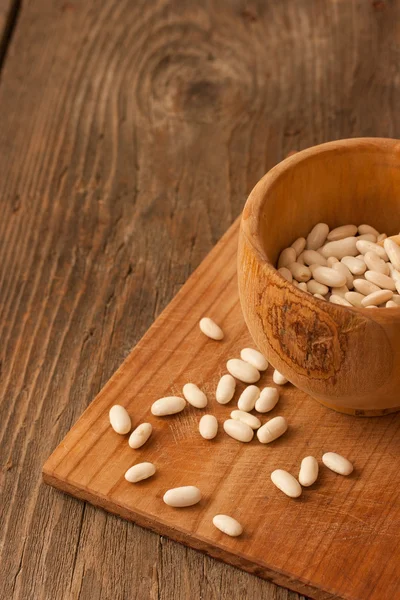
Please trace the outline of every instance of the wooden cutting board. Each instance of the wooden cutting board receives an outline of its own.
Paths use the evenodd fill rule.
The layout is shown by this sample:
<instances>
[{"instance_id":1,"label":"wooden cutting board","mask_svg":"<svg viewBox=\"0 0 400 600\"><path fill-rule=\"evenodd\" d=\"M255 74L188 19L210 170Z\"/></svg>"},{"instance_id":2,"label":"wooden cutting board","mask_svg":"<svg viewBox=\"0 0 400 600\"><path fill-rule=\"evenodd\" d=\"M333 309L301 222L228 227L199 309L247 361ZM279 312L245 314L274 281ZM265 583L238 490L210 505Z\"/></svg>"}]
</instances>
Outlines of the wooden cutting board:
<instances>
[{"instance_id":1,"label":"wooden cutting board","mask_svg":"<svg viewBox=\"0 0 400 600\"><path fill-rule=\"evenodd\" d=\"M216 385L228 358L238 356L241 348L252 344L241 314L236 281L236 254L238 227L237 221L195 272L92 403L45 464L43 474L45 482L59 489L240 568L317 599L340 598L363 600L393 600L400 597L400 415L375 418L360 418L338 414L322 406L289 384L282 388L281 400L271 413L262 416L262 422L281 413L287 418L291 429L282 438L269 445L261 445L255 438L249 445L238 442L223 434L222 423L230 414L244 385L239 383L234 400L229 405L219 406L214 399ZM271 484L270 472L278 467L297 475L302 457L312 454L320 459L325 451L338 451L354 462L355 472L346 479L322 467L319 481L296 500L287 498ZM150 412L152 401L165 395L180 394L183 384L189 381L197 383L208 393L209 406L203 411L188 406L180 415L164 418L153 417ZM112 432L108 417L109 408L116 403L126 406L135 426L146 420L153 424L154 434L141 450L131 450L125 437ZM204 496L199 505L185 509L174 509L163 504L162 497L167 489L183 485L197 485ZM245 531L240 538L230 538L214 528L211 517L219 513L230 514L242 523ZM140 461L152 461L158 468L153 478L138 484L127 484L123 475L129 467ZM218 435L214 441L203 441L198 432L198 421L205 412L215 413L221 425ZM223 342L210 341L199 331L198 320L205 315L213 317L224 329L226 336ZM260 385L271 385L272 367L262 377Z\"/></svg>"}]
</instances>

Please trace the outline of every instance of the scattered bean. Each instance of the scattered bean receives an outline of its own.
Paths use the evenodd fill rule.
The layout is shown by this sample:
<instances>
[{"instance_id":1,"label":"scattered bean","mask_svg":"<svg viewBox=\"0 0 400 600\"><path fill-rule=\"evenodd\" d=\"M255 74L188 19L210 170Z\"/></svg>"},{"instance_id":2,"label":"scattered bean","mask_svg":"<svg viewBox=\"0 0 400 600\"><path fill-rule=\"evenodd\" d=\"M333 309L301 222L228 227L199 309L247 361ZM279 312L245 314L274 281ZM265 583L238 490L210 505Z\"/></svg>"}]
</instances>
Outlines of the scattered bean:
<instances>
[{"instance_id":1,"label":"scattered bean","mask_svg":"<svg viewBox=\"0 0 400 600\"><path fill-rule=\"evenodd\" d=\"M273 375L273 382L278 385L285 385L287 382L288 384L288 379L283 375L276 369L275 368Z\"/></svg>"},{"instance_id":2,"label":"scattered bean","mask_svg":"<svg viewBox=\"0 0 400 600\"><path fill-rule=\"evenodd\" d=\"M168 396L160 399L154 402L151 407L151 411L153 415L158 416L166 416L176 414L180 412L185 408L186 404L185 399L177 396Z\"/></svg>"},{"instance_id":3,"label":"scattered bean","mask_svg":"<svg viewBox=\"0 0 400 600\"><path fill-rule=\"evenodd\" d=\"M231 437L241 442L250 442L253 438L254 433L252 428L247 424L243 422L233 419L229 419L224 422L223 427L225 432Z\"/></svg>"},{"instance_id":4,"label":"scattered bean","mask_svg":"<svg viewBox=\"0 0 400 600\"><path fill-rule=\"evenodd\" d=\"M188 403L197 408L201 409L207 407L207 397L205 393L201 390L199 388L196 384L192 383L188 383L183 386L183 394Z\"/></svg>"},{"instance_id":5,"label":"scattered bean","mask_svg":"<svg viewBox=\"0 0 400 600\"><path fill-rule=\"evenodd\" d=\"M317 479L319 470L318 462L314 456L308 456L302 459L299 475L299 482L302 486L307 487L313 485Z\"/></svg>"},{"instance_id":6,"label":"scattered bean","mask_svg":"<svg viewBox=\"0 0 400 600\"><path fill-rule=\"evenodd\" d=\"M236 382L233 376L229 374L224 374L220 379L217 386L216 393L216 399L219 404L226 404L231 401L234 395L236 387Z\"/></svg>"},{"instance_id":7,"label":"scattered bean","mask_svg":"<svg viewBox=\"0 0 400 600\"><path fill-rule=\"evenodd\" d=\"M201 492L197 487L193 486L182 486L184 487L179 487L168 490L164 495L163 498L164 503L172 507L188 507L197 504L201 499Z\"/></svg>"},{"instance_id":8,"label":"scattered bean","mask_svg":"<svg viewBox=\"0 0 400 600\"><path fill-rule=\"evenodd\" d=\"M128 469L125 474L125 479L131 483L135 483L141 481L150 477L155 474L156 468L153 463L147 462L143 462L135 465Z\"/></svg>"},{"instance_id":9,"label":"scattered bean","mask_svg":"<svg viewBox=\"0 0 400 600\"><path fill-rule=\"evenodd\" d=\"M247 383L253 383L257 382L260 378L260 372L254 366L243 360L239 359L231 359L227 361L227 369L232 376L241 381Z\"/></svg>"},{"instance_id":10,"label":"scattered bean","mask_svg":"<svg viewBox=\"0 0 400 600\"><path fill-rule=\"evenodd\" d=\"M279 392L277 388L271 387L265 387L261 392L259 397L255 403L255 410L260 413L266 413L270 411L275 407L278 402L279 398Z\"/></svg>"},{"instance_id":11,"label":"scattered bean","mask_svg":"<svg viewBox=\"0 0 400 600\"><path fill-rule=\"evenodd\" d=\"M349 460L338 454L333 452L327 452L322 457L322 461L328 468L336 473L346 476L352 473L353 469L353 465Z\"/></svg>"},{"instance_id":12,"label":"scattered bean","mask_svg":"<svg viewBox=\"0 0 400 600\"><path fill-rule=\"evenodd\" d=\"M214 526L222 532L232 537L236 537L241 535L243 531L241 524L236 520L231 517L226 515L221 514L214 516L213 521Z\"/></svg>"},{"instance_id":13,"label":"scattered bean","mask_svg":"<svg viewBox=\"0 0 400 600\"><path fill-rule=\"evenodd\" d=\"M241 350L240 356L242 360L252 365L259 371L265 371L268 367L268 362L262 354L258 351L252 348L245 348Z\"/></svg>"},{"instance_id":14,"label":"scattered bean","mask_svg":"<svg viewBox=\"0 0 400 600\"><path fill-rule=\"evenodd\" d=\"M233 410L231 413L231 419L244 423L249 426L254 430L261 428L261 421L255 416L247 412L239 410Z\"/></svg>"},{"instance_id":15,"label":"scattered bean","mask_svg":"<svg viewBox=\"0 0 400 600\"><path fill-rule=\"evenodd\" d=\"M302 489L299 483L290 473L286 471L281 469L276 469L271 474L271 479L273 483L278 489L291 498L296 498L302 495Z\"/></svg>"},{"instance_id":16,"label":"scattered bean","mask_svg":"<svg viewBox=\"0 0 400 600\"><path fill-rule=\"evenodd\" d=\"M207 414L202 416L199 423L199 430L200 434L204 439L209 440L213 439L216 437L218 430L218 421L214 415Z\"/></svg>"},{"instance_id":17,"label":"scattered bean","mask_svg":"<svg viewBox=\"0 0 400 600\"><path fill-rule=\"evenodd\" d=\"M210 338L218 341L224 339L224 334L222 330L212 319L207 317L204 317L200 320L199 325L200 329L206 336Z\"/></svg>"},{"instance_id":18,"label":"scattered bean","mask_svg":"<svg viewBox=\"0 0 400 600\"><path fill-rule=\"evenodd\" d=\"M261 443L266 444L271 442L275 440L281 436L286 432L288 427L287 422L285 418L281 416L277 416L268 421L258 429L257 434L258 439Z\"/></svg>"},{"instance_id":19,"label":"scattered bean","mask_svg":"<svg viewBox=\"0 0 400 600\"><path fill-rule=\"evenodd\" d=\"M131 419L128 413L124 407L120 405L115 405L111 407L109 413L109 417L111 426L116 433L123 435L129 433L131 426Z\"/></svg>"},{"instance_id":20,"label":"scattered bean","mask_svg":"<svg viewBox=\"0 0 400 600\"><path fill-rule=\"evenodd\" d=\"M238 402L238 408L243 411L248 412L254 409L257 400L260 396L260 390L257 386L253 385L248 385L244 390L240 396Z\"/></svg>"},{"instance_id":21,"label":"scattered bean","mask_svg":"<svg viewBox=\"0 0 400 600\"><path fill-rule=\"evenodd\" d=\"M147 441L151 435L153 429L151 423L142 423L134 429L129 438L128 443L131 448L137 449L143 446Z\"/></svg>"}]
</instances>

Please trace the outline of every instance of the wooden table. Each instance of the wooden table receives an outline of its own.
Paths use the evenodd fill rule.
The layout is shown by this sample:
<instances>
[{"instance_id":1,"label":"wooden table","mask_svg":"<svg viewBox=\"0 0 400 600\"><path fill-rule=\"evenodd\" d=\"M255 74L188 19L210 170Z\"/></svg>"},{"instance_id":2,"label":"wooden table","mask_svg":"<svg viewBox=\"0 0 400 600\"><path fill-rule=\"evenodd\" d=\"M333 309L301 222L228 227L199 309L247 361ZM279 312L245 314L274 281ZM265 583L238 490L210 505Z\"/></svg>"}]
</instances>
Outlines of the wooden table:
<instances>
[{"instance_id":1,"label":"wooden table","mask_svg":"<svg viewBox=\"0 0 400 600\"><path fill-rule=\"evenodd\" d=\"M61 494L41 484L41 465L156 317L241 210L247 194L262 174L289 152L332 139L356 136L400 136L400 0L304 0L275 2L228 0L223 2L102 0L26 0L0 0L0 207L0 395L0 548L1 598L46 600L207 599L299 599L295 595Z\"/></svg>"}]
</instances>

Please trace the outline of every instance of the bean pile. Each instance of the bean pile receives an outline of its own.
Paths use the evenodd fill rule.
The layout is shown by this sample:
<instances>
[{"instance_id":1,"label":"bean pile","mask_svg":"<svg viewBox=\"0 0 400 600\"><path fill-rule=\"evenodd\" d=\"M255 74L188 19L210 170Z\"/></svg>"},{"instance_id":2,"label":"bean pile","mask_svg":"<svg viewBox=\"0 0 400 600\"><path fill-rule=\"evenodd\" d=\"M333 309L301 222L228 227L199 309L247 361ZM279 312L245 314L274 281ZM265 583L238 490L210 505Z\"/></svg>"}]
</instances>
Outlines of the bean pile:
<instances>
[{"instance_id":1,"label":"bean pile","mask_svg":"<svg viewBox=\"0 0 400 600\"><path fill-rule=\"evenodd\" d=\"M285 434L288 428L288 424L284 416L276 416L263 423L259 417L251 413L254 409L260 416L273 410L279 402L279 389L275 387L265 387L261 390L255 384L260 378L262 372L268 369L268 362L260 352L251 348L244 348L240 354L240 358L233 358L227 361L227 373L220 378L216 388L215 399L220 405L228 404L233 398L236 388L236 380L248 384L238 399L238 407L230 412L230 417L224 421L223 426L225 433L234 439L246 444L253 440L255 431L258 443L269 444ZM272 483L287 496L297 498L302 494L302 487L308 487L315 483L318 477L319 467L317 459L312 456L306 456L301 463L298 479L284 469L275 469L270 475ZM205 409L208 404L207 395L195 384L190 382L183 385L182 396L166 396L155 401L151 407L152 415L158 417L177 414L183 411L188 404L198 409ZM131 433L132 425L131 417L122 405L113 405L109 412L110 425L117 434L124 435L130 433L128 444L133 449L139 449L147 442L153 432L153 426L147 422L139 424ZM200 502L202 495L198 487L191 485L168 489L163 496L164 503L171 507L180 508L188 507ZM136 483L152 477L156 472L156 466L150 462L142 462L133 465L125 472L125 479L130 483ZM222 532L233 537L241 535L244 527L230 515L218 514L212 520L213 525ZM330 451L322 456L322 462L334 472L343 475L349 475L354 468L346 458ZM198 423L199 434L206 440L212 440L217 436L219 424L215 416L211 414L204 414ZM222 330L211 318L202 318L199 324L201 330L209 339L221 340L225 337ZM274 369L273 378L274 383L279 386L285 385L288 381L282 374ZM304 254L302 246L297 240L294 245Z\"/></svg>"},{"instance_id":2,"label":"bean pile","mask_svg":"<svg viewBox=\"0 0 400 600\"><path fill-rule=\"evenodd\" d=\"M393 240L369 225L343 225L331 230L326 223L317 223L306 238L302 237L295 240L292 245L281 252L277 264L278 272L287 280L303 291L323 300L343 306L365 308L388 307L394 308L400 305L400 246Z\"/></svg>"}]
</instances>

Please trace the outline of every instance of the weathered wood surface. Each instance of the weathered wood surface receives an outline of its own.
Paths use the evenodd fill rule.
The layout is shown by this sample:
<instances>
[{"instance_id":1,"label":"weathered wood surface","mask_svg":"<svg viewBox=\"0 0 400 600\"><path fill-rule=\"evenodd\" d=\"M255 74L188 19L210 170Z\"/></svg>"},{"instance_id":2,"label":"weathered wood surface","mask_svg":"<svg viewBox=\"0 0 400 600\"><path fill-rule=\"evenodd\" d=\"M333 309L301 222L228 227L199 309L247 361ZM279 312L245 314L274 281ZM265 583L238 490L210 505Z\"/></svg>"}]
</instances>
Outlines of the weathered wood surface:
<instances>
[{"instance_id":1,"label":"weathered wood surface","mask_svg":"<svg viewBox=\"0 0 400 600\"><path fill-rule=\"evenodd\" d=\"M360 135L399 136L400 2L354 0L259 2L132 2L127 0L77 1L41 0L23 3L0 78L0 325L1 347L0 464L0 571L2 575L1 598L120 600L127 598L298 598L287 592L51 490L41 484L41 465L160 312L240 211L247 194L262 174L289 151L332 139Z\"/></svg>"}]
</instances>

